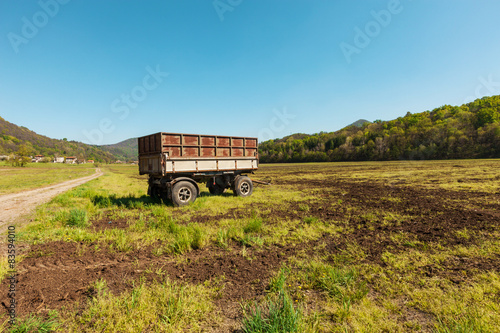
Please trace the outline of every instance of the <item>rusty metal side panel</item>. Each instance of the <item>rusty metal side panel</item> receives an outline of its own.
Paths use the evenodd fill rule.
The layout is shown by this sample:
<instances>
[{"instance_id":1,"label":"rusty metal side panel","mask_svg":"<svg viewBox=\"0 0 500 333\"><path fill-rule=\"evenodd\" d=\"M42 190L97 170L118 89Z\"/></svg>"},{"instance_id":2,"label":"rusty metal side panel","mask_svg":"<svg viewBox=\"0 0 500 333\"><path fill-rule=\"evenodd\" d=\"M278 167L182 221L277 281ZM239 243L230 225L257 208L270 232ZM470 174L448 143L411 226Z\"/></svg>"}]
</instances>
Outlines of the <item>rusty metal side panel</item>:
<instances>
[{"instance_id":1,"label":"rusty metal side panel","mask_svg":"<svg viewBox=\"0 0 500 333\"><path fill-rule=\"evenodd\" d=\"M201 150L201 157L215 157L215 147L202 147Z\"/></svg>"},{"instance_id":2,"label":"rusty metal side panel","mask_svg":"<svg viewBox=\"0 0 500 333\"><path fill-rule=\"evenodd\" d=\"M176 157L181 157L181 146L170 146L168 147L164 147L164 152L167 153L168 153L169 158Z\"/></svg>"},{"instance_id":3,"label":"rusty metal side panel","mask_svg":"<svg viewBox=\"0 0 500 333\"><path fill-rule=\"evenodd\" d=\"M199 136L197 135L183 135L183 145L196 146L200 145L199 144Z\"/></svg>"},{"instance_id":4,"label":"rusty metal side panel","mask_svg":"<svg viewBox=\"0 0 500 333\"><path fill-rule=\"evenodd\" d=\"M244 155L244 149L242 148L232 148L232 156L237 157L243 157Z\"/></svg>"},{"instance_id":5,"label":"rusty metal side panel","mask_svg":"<svg viewBox=\"0 0 500 333\"><path fill-rule=\"evenodd\" d=\"M203 146L215 146L215 136L201 136L201 143L199 143Z\"/></svg>"},{"instance_id":6,"label":"rusty metal side panel","mask_svg":"<svg viewBox=\"0 0 500 333\"><path fill-rule=\"evenodd\" d=\"M245 147L256 148L257 148L257 139L255 138L245 138Z\"/></svg>"},{"instance_id":7,"label":"rusty metal side panel","mask_svg":"<svg viewBox=\"0 0 500 333\"><path fill-rule=\"evenodd\" d=\"M244 140L241 138L233 138L231 141L231 146L234 147L243 147L244 145ZM238 156L240 156L239 154Z\"/></svg>"},{"instance_id":8,"label":"rusty metal side panel","mask_svg":"<svg viewBox=\"0 0 500 333\"><path fill-rule=\"evenodd\" d=\"M156 136L154 135L152 135L148 137L148 144L149 142L148 152L151 153L155 151L155 140Z\"/></svg>"},{"instance_id":9,"label":"rusty metal side panel","mask_svg":"<svg viewBox=\"0 0 500 333\"><path fill-rule=\"evenodd\" d=\"M181 135L179 134L174 134L164 133L162 136L162 144L165 145L181 145Z\"/></svg>"},{"instance_id":10,"label":"rusty metal side panel","mask_svg":"<svg viewBox=\"0 0 500 333\"><path fill-rule=\"evenodd\" d=\"M155 134L154 134L138 138L138 145L139 155L144 154L158 153L161 152L162 148L161 139L161 133L157 133Z\"/></svg>"},{"instance_id":11,"label":"rusty metal side panel","mask_svg":"<svg viewBox=\"0 0 500 333\"><path fill-rule=\"evenodd\" d=\"M162 150L162 135L161 133L157 133L155 136L155 150L153 151L160 153Z\"/></svg>"},{"instance_id":12,"label":"rusty metal side panel","mask_svg":"<svg viewBox=\"0 0 500 333\"><path fill-rule=\"evenodd\" d=\"M230 145L230 137L217 137L217 142L216 146L221 147L229 147Z\"/></svg>"},{"instance_id":13,"label":"rusty metal side panel","mask_svg":"<svg viewBox=\"0 0 500 333\"><path fill-rule=\"evenodd\" d=\"M230 157L230 148L217 148L217 157Z\"/></svg>"},{"instance_id":14,"label":"rusty metal side panel","mask_svg":"<svg viewBox=\"0 0 500 333\"><path fill-rule=\"evenodd\" d=\"M162 132L141 137L138 140L139 155L147 155L155 153L166 153L168 158L182 158L191 159L195 158L228 157L242 157L246 158L257 157L257 149L258 143L257 138L225 136L203 135L191 134L169 133Z\"/></svg>"},{"instance_id":15,"label":"rusty metal side panel","mask_svg":"<svg viewBox=\"0 0 500 333\"><path fill-rule=\"evenodd\" d=\"M149 147L149 145L150 137L148 136L144 138L144 148L143 153L148 153L150 152Z\"/></svg>"},{"instance_id":16,"label":"rusty metal side panel","mask_svg":"<svg viewBox=\"0 0 500 333\"><path fill-rule=\"evenodd\" d=\"M182 153L182 157L199 157L199 148L197 147L183 147Z\"/></svg>"},{"instance_id":17,"label":"rusty metal side panel","mask_svg":"<svg viewBox=\"0 0 500 333\"><path fill-rule=\"evenodd\" d=\"M144 139L145 138L142 137L138 138L138 151L140 155L144 150Z\"/></svg>"},{"instance_id":18,"label":"rusty metal side panel","mask_svg":"<svg viewBox=\"0 0 500 333\"><path fill-rule=\"evenodd\" d=\"M257 155L257 149L253 148L246 148L245 151L245 156L250 157L258 156Z\"/></svg>"}]
</instances>

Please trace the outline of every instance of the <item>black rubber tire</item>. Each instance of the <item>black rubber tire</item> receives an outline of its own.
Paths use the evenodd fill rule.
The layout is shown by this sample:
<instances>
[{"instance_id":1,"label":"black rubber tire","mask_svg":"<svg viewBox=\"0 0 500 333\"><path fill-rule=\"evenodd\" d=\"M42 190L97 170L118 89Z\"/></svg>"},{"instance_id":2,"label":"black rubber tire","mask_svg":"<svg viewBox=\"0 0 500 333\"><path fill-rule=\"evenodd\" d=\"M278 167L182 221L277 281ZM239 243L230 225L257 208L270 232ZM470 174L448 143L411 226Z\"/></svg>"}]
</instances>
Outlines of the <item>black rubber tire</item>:
<instances>
[{"instance_id":1,"label":"black rubber tire","mask_svg":"<svg viewBox=\"0 0 500 333\"><path fill-rule=\"evenodd\" d=\"M253 183L249 177L245 176L240 176L235 180L234 187L234 191L235 195L243 197L247 197L251 195L253 191Z\"/></svg>"},{"instance_id":2,"label":"black rubber tire","mask_svg":"<svg viewBox=\"0 0 500 333\"><path fill-rule=\"evenodd\" d=\"M209 180L207 183L207 187L209 190L210 194L215 195L220 195L224 193L224 191L226 190L216 183L214 186L213 181Z\"/></svg>"},{"instance_id":3,"label":"black rubber tire","mask_svg":"<svg viewBox=\"0 0 500 333\"><path fill-rule=\"evenodd\" d=\"M173 185L172 192L172 203L176 206L184 206L189 204L195 201L198 195L196 187L191 182L187 181L179 181Z\"/></svg>"},{"instance_id":4,"label":"black rubber tire","mask_svg":"<svg viewBox=\"0 0 500 333\"><path fill-rule=\"evenodd\" d=\"M157 186L151 185L150 186L150 196L155 200L159 200L160 198L160 190Z\"/></svg>"}]
</instances>

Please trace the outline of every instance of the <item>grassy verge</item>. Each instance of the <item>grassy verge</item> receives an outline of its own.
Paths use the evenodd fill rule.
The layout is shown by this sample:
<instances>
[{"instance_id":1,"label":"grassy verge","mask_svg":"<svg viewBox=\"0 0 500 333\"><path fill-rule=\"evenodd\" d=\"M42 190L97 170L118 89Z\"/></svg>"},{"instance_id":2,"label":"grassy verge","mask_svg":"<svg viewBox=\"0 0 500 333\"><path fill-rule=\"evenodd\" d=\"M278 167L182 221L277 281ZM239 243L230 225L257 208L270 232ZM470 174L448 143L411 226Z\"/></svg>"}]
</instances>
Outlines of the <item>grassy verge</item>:
<instances>
[{"instance_id":1,"label":"grassy verge","mask_svg":"<svg viewBox=\"0 0 500 333\"><path fill-rule=\"evenodd\" d=\"M54 163L31 163L24 167L13 167L5 165L0 165L0 194L16 193L22 191L50 185L90 175L94 173L95 169L92 164L74 165L70 165Z\"/></svg>"}]
</instances>

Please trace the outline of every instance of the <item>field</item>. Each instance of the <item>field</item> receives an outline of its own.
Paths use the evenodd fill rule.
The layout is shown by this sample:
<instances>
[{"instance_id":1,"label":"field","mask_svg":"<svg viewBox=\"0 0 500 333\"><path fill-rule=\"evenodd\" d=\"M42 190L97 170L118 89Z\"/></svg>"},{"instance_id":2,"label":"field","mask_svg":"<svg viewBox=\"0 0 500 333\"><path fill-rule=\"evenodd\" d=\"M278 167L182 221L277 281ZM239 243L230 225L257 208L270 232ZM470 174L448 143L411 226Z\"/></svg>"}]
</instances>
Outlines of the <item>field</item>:
<instances>
[{"instance_id":1,"label":"field","mask_svg":"<svg viewBox=\"0 0 500 333\"><path fill-rule=\"evenodd\" d=\"M13 167L4 162L0 162L0 195L9 193L13 193L36 188L43 186L47 186L65 181L82 177L93 174L94 170L93 164L72 165L48 163L29 163L24 167Z\"/></svg>"},{"instance_id":2,"label":"field","mask_svg":"<svg viewBox=\"0 0 500 333\"><path fill-rule=\"evenodd\" d=\"M271 181L272 186L257 186L250 198L233 197L230 191L220 196L211 196L205 186L200 184L201 195L193 205L179 208L153 201L146 195L147 183L134 166L102 166L105 175L55 198L37 209L31 224L16 232L17 247L23 250L18 259L17 324L9 329L13 332L51 330L66 332L242 332L284 332L500 332L500 160L466 160L462 161L342 163L263 165L252 178ZM1 301L7 305L8 282L3 278ZM0 327L7 329L7 311L2 307ZM4 258L0 272L6 277L8 263Z\"/></svg>"}]
</instances>

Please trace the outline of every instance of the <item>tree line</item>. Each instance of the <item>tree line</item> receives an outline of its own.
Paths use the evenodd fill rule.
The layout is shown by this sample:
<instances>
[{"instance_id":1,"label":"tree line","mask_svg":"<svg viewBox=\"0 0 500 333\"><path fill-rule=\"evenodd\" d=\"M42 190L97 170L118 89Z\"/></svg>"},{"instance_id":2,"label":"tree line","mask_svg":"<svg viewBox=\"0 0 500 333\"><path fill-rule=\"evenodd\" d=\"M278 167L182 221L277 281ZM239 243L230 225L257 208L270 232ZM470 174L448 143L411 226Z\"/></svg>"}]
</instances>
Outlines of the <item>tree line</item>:
<instances>
[{"instance_id":1,"label":"tree line","mask_svg":"<svg viewBox=\"0 0 500 333\"><path fill-rule=\"evenodd\" d=\"M380 160L439 159L500 158L500 95L482 98L461 106L445 105L430 111L413 114L409 112L403 117L388 121L377 120L372 123L365 123L360 126L350 126L335 132L323 132L311 135L295 134L281 139L265 141L259 145L260 163L289 162L358 161Z\"/></svg>"}]
</instances>

